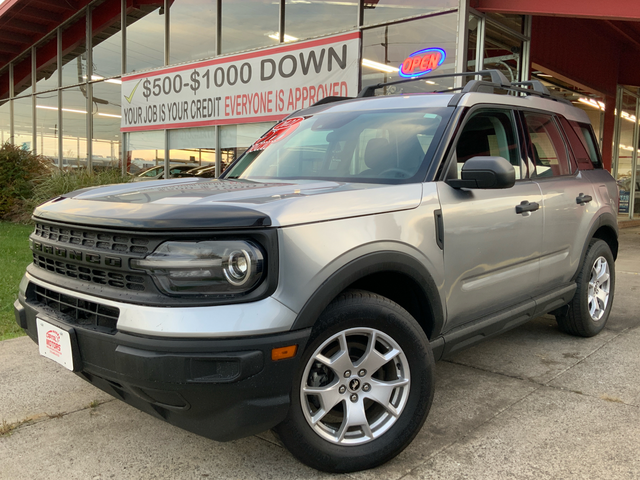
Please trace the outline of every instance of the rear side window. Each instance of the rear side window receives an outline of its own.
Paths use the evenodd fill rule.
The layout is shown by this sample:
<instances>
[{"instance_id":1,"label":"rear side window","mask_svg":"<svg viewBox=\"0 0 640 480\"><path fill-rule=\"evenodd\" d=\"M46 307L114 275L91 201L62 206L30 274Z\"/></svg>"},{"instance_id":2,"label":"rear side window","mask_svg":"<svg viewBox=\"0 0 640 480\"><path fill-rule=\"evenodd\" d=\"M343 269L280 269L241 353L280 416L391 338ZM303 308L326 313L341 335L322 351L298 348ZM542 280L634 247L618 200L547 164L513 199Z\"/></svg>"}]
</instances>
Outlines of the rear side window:
<instances>
[{"instance_id":1,"label":"rear side window","mask_svg":"<svg viewBox=\"0 0 640 480\"><path fill-rule=\"evenodd\" d=\"M581 170L590 170L594 168L594 166L588 153L584 143L567 120L563 117L556 117L561 125L564 132L577 166Z\"/></svg>"},{"instance_id":2,"label":"rear side window","mask_svg":"<svg viewBox=\"0 0 640 480\"><path fill-rule=\"evenodd\" d=\"M560 176L571 174L570 166L565 144L552 116L538 113L528 112L524 112L527 128L531 142L531 153L533 161L535 165L535 176L539 178Z\"/></svg>"},{"instance_id":3,"label":"rear side window","mask_svg":"<svg viewBox=\"0 0 640 480\"><path fill-rule=\"evenodd\" d=\"M574 122L576 121L570 121L569 123L580 140L583 144L587 151L591 162L594 168L602 168L602 162L600 157L599 150L592 128L589 124Z\"/></svg>"}]
</instances>

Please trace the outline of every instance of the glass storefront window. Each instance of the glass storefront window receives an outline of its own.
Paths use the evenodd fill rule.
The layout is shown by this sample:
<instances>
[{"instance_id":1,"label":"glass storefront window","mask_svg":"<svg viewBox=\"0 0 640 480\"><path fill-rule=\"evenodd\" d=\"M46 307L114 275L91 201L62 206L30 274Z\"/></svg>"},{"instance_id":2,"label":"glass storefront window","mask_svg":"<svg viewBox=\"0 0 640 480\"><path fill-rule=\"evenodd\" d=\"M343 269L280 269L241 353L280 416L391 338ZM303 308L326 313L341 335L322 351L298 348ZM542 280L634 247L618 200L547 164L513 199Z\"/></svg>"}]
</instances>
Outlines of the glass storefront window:
<instances>
[{"instance_id":1,"label":"glass storefront window","mask_svg":"<svg viewBox=\"0 0 640 480\"><path fill-rule=\"evenodd\" d=\"M0 101L0 146L6 142L10 141L10 104L8 100Z\"/></svg>"},{"instance_id":2,"label":"glass storefront window","mask_svg":"<svg viewBox=\"0 0 640 480\"><path fill-rule=\"evenodd\" d=\"M80 85L80 86L69 88L62 91L62 106L63 126L62 130L63 138L63 166L73 168L82 167L86 167L87 153L86 117L87 113L86 108L86 85Z\"/></svg>"},{"instance_id":3,"label":"glass storefront window","mask_svg":"<svg viewBox=\"0 0 640 480\"><path fill-rule=\"evenodd\" d=\"M48 157L54 165L58 160L58 136L59 132L58 117L58 95L56 91L36 95L36 145L38 154Z\"/></svg>"},{"instance_id":4,"label":"glass storefront window","mask_svg":"<svg viewBox=\"0 0 640 480\"><path fill-rule=\"evenodd\" d=\"M467 55L467 66L466 71L476 71L477 56L478 50L478 34L480 19L474 15L469 15L468 28Z\"/></svg>"},{"instance_id":5,"label":"glass storefront window","mask_svg":"<svg viewBox=\"0 0 640 480\"><path fill-rule=\"evenodd\" d=\"M93 65L92 80L98 80L121 75L122 42L121 25L121 17L119 8L114 9L112 2L108 2L94 6L92 13L92 59Z\"/></svg>"},{"instance_id":6,"label":"glass storefront window","mask_svg":"<svg viewBox=\"0 0 640 480\"><path fill-rule=\"evenodd\" d=\"M278 44L279 40L279 3L271 0L222 0L222 43L221 48L222 54Z\"/></svg>"},{"instance_id":7,"label":"glass storefront window","mask_svg":"<svg viewBox=\"0 0 640 480\"><path fill-rule=\"evenodd\" d=\"M637 215L640 211L640 190L637 185L640 180L640 175L636 172L636 182L635 189L632 189L633 175L633 158L634 150L637 146L634 147L634 131L637 121L635 114L636 110L636 97L622 89L622 107L619 120L620 135L618 148L617 181L620 193L619 215L629 216L631 198L632 193L634 196L634 211Z\"/></svg>"},{"instance_id":8,"label":"glass storefront window","mask_svg":"<svg viewBox=\"0 0 640 480\"><path fill-rule=\"evenodd\" d=\"M408 17L428 14L433 12L450 8L458 8L459 0L432 0L428 1L414 0L364 0L364 25L370 25L377 24Z\"/></svg>"},{"instance_id":9,"label":"glass storefront window","mask_svg":"<svg viewBox=\"0 0 640 480\"><path fill-rule=\"evenodd\" d=\"M346 2L325 1L301 2L297 0L287 0L285 8L285 42L298 40L357 28L358 5L356 1Z\"/></svg>"},{"instance_id":10,"label":"glass storefront window","mask_svg":"<svg viewBox=\"0 0 640 480\"><path fill-rule=\"evenodd\" d=\"M401 65L412 53L429 48L439 48L445 51L446 56L443 62L434 73L434 75L450 73L454 73L458 22L456 12L448 14L435 16L404 23L363 30L362 86L401 80L399 72ZM375 94L386 94L408 92L441 91L453 88L454 82L453 78L430 80L428 74L423 77L425 81L419 81L387 87L377 90Z\"/></svg>"},{"instance_id":11,"label":"glass storefront window","mask_svg":"<svg viewBox=\"0 0 640 480\"><path fill-rule=\"evenodd\" d=\"M9 84L9 67L0 72L0 99L9 98L10 85Z\"/></svg>"},{"instance_id":12,"label":"glass storefront window","mask_svg":"<svg viewBox=\"0 0 640 480\"><path fill-rule=\"evenodd\" d=\"M87 67L86 48L86 17L82 17L63 28L62 37L62 86L68 86L86 82Z\"/></svg>"},{"instance_id":13,"label":"glass storefront window","mask_svg":"<svg viewBox=\"0 0 640 480\"><path fill-rule=\"evenodd\" d=\"M523 43L520 39L508 33L487 21L486 26L484 57L484 69L496 69L502 72L510 82L515 82L519 81L521 72L521 58Z\"/></svg>"},{"instance_id":14,"label":"glass storefront window","mask_svg":"<svg viewBox=\"0 0 640 480\"><path fill-rule=\"evenodd\" d=\"M165 22L163 0L153 0L144 4L139 5L127 13L127 39L126 43L127 61L127 72L157 67L164 65L164 26Z\"/></svg>"},{"instance_id":15,"label":"glass storefront window","mask_svg":"<svg viewBox=\"0 0 640 480\"><path fill-rule=\"evenodd\" d=\"M97 168L114 168L119 165L120 153L120 84L108 81L102 81L92 84L93 92L93 102L92 115L93 127L92 150L92 167Z\"/></svg>"},{"instance_id":16,"label":"glass storefront window","mask_svg":"<svg viewBox=\"0 0 640 480\"><path fill-rule=\"evenodd\" d=\"M491 19L519 33L523 33L524 23L524 16L522 15L499 13L495 13L491 12L486 14L487 18Z\"/></svg>"},{"instance_id":17,"label":"glass storefront window","mask_svg":"<svg viewBox=\"0 0 640 480\"><path fill-rule=\"evenodd\" d=\"M36 48L36 79L37 77L36 90L39 92L55 89L58 87L57 62L57 35L53 35L43 44Z\"/></svg>"},{"instance_id":18,"label":"glass storefront window","mask_svg":"<svg viewBox=\"0 0 640 480\"><path fill-rule=\"evenodd\" d=\"M31 72L32 70L31 55L27 54L14 62L13 72L14 70L14 95L17 96L21 94L27 95L27 94L31 93L32 81Z\"/></svg>"},{"instance_id":19,"label":"glass storefront window","mask_svg":"<svg viewBox=\"0 0 640 480\"><path fill-rule=\"evenodd\" d=\"M172 64L213 57L216 53L216 26L217 22L216 9L216 0L175 0L170 6L170 63ZM199 26L198 33L194 35L194 19L196 19Z\"/></svg>"},{"instance_id":20,"label":"glass storefront window","mask_svg":"<svg viewBox=\"0 0 640 480\"><path fill-rule=\"evenodd\" d=\"M237 158L260 137L275 125L275 122L265 122L263 123L246 124L223 126L221 127L220 138L220 144L222 159L221 173L231 163Z\"/></svg>"},{"instance_id":21,"label":"glass storefront window","mask_svg":"<svg viewBox=\"0 0 640 480\"><path fill-rule=\"evenodd\" d=\"M31 95L26 97L18 98L14 100L14 144L22 147L23 149L32 151L34 147L33 144L33 107Z\"/></svg>"},{"instance_id":22,"label":"glass storefront window","mask_svg":"<svg viewBox=\"0 0 640 480\"><path fill-rule=\"evenodd\" d=\"M127 171L133 174L137 174L148 169L164 165L164 131L158 130L156 131L130 132L126 134L127 164Z\"/></svg>"},{"instance_id":23,"label":"glass storefront window","mask_svg":"<svg viewBox=\"0 0 640 480\"><path fill-rule=\"evenodd\" d=\"M191 165L195 167L200 167L204 177L213 177L215 173L215 127L204 127L202 128L188 128L172 130L168 131L168 139L170 151L170 157L172 165Z\"/></svg>"}]
</instances>

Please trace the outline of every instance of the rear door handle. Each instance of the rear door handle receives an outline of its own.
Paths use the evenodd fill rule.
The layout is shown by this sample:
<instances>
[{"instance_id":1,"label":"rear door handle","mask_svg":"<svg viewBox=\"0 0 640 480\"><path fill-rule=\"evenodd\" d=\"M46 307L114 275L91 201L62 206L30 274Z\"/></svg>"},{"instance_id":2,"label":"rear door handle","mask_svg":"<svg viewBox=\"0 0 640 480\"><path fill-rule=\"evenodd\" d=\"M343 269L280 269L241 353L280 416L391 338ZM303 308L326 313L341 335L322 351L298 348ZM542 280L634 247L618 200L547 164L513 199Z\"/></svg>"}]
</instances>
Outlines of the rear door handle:
<instances>
[{"instance_id":1,"label":"rear door handle","mask_svg":"<svg viewBox=\"0 0 640 480\"><path fill-rule=\"evenodd\" d=\"M530 202L526 200L523 200L520 205L515 206L516 212L518 214L524 214L527 212L532 212L538 210L540 207L538 203L534 202Z\"/></svg>"},{"instance_id":2,"label":"rear door handle","mask_svg":"<svg viewBox=\"0 0 640 480\"><path fill-rule=\"evenodd\" d=\"M578 197L576 197L576 203L580 205L587 203L591 201L592 201L592 196L588 195L584 195L583 193L580 193Z\"/></svg>"}]
</instances>

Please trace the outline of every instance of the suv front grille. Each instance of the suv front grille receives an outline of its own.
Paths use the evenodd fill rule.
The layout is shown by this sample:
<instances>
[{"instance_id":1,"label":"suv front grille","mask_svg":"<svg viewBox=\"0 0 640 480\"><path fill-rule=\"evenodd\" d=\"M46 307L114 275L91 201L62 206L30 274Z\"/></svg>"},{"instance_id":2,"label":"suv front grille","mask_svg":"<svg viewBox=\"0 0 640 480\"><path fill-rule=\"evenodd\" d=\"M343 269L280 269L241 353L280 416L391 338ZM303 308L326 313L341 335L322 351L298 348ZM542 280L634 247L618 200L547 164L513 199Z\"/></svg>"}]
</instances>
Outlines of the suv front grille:
<instances>
[{"instance_id":1,"label":"suv front grille","mask_svg":"<svg viewBox=\"0 0 640 480\"><path fill-rule=\"evenodd\" d=\"M136 291L145 291L145 277L137 275L127 275L122 273L110 272L100 269L90 268L86 266L76 265L65 262L52 259L33 253L34 264L43 269L65 276L72 278L91 282L100 285L107 285L115 288L126 289Z\"/></svg>"},{"instance_id":2,"label":"suv front grille","mask_svg":"<svg viewBox=\"0 0 640 480\"><path fill-rule=\"evenodd\" d=\"M118 319L120 313L118 308L108 306L98 303L83 300L70 295L62 294L35 284L30 284L27 294L27 299L38 303L44 305L58 314L67 322L71 324L102 331L111 334L115 333Z\"/></svg>"},{"instance_id":3,"label":"suv front grille","mask_svg":"<svg viewBox=\"0 0 640 480\"><path fill-rule=\"evenodd\" d=\"M115 252L124 253L131 253L141 255L146 255L149 251L148 245L150 240L143 238L134 236L124 235L120 233L115 234L85 230L80 228L67 228L48 225L40 223L36 223L35 236L58 242Z\"/></svg>"}]
</instances>

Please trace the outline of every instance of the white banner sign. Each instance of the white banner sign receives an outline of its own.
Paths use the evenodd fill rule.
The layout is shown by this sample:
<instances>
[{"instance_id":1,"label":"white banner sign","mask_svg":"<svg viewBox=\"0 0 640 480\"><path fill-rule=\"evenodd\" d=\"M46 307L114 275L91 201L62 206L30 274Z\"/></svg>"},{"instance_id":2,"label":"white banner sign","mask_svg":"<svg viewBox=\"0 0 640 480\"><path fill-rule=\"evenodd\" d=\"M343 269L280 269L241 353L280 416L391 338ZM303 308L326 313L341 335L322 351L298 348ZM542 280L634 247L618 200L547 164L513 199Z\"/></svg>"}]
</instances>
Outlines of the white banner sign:
<instances>
[{"instance_id":1,"label":"white banner sign","mask_svg":"<svg viewBox=\"0 0 640 480\"><path fill-rule=\"evenodd\" d=\"M358 65L360 32L353 32L340 35L229 56L122 77L122 111L121 130L125 132L160 129L273 121L279 120L298 109L307 107L327 96L353 96L357 94L359 69Z\"/></svg>"}]
</instances>

